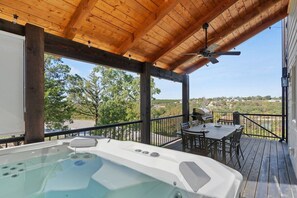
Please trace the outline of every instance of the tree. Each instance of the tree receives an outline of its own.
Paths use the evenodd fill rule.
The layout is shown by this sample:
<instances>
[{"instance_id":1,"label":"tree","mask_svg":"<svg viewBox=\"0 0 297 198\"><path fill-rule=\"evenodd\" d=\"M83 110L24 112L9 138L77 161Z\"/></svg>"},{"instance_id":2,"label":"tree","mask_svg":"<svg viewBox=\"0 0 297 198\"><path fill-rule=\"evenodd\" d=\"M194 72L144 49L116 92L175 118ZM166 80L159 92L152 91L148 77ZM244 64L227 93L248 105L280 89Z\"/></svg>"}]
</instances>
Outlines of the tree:
<instances>
[{"instance_id":1,"label":"tree","mask_svg":"<svg viewBox=\"0 0 297 198\"><path fill-rule=\"evenodd\" d=\"M72 77L72 87L70 96L76 105L77 109L77 113L86 116L95 120L96 125L101 124L107 124L120 122L133 120L139 118L140 85L139 87L140 80L139 77L135 77L123 71L104 67L102 66L96 66L92 71L87 79L78 76ZM160 92L161 90L154 88L154 83L152 79L152 95Z\"/></svg>"},{"instance_id":2,"label":"tree","mask_svg":"<svg viewBox=\"0 0 297 198\"><path fill-rule=\"evenodd\" d=\"M68 127L63 125L67 121L72 122L71 117L74 111L73 105L67 98L67 90L68 80L70 76L70 67L64 64L60 58L51 55L45 54L45 121L47 128L52 130L65 129Z\"/></svg>"}]
</instances>

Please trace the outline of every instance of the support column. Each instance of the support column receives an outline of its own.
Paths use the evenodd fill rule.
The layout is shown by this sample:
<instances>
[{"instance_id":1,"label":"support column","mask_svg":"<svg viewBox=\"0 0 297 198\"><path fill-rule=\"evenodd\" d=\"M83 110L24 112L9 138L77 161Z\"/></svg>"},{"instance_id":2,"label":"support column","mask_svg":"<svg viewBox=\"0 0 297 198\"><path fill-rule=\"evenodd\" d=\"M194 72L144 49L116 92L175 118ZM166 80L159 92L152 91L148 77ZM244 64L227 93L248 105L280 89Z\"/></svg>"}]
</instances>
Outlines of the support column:
<instances>
[{"instance_id":1,"label":"support column","mask_svg":"<svg viewBox=\"0 0 297 198\"><path fill-rule=\"evenodd\" d=\"M150 144L150 133L151 107L151 88L150 84L151 70L152 65L153 64L145 62L147 63L144 63L143 70L141 74L140 85L140 108L142 124L141 127L141 142L143 143Z\"/></svg>"},{"instance_id":2,"label":"support column","mask_svg":"<svg viewBox=\"0 0 297 198\"><path fill-rule=\"evenodd\" d=\"M25 117L25 143L32 143L37 142L44 141L44 30L41 28L30 24L26 24L25 29L25 104L26 108Z\"/></svg>"},{"instance_id":3,"label":"support column","mask_svg":"<svg viewBox=\"0 0 297 198\"><path fill-rule=\"evenodd\" d=\"M183 77L182 88L182 110L183 118L183 122L188 122L189 120L189 77L188 75L184 75Z\"/></svg>"}]
</instances>

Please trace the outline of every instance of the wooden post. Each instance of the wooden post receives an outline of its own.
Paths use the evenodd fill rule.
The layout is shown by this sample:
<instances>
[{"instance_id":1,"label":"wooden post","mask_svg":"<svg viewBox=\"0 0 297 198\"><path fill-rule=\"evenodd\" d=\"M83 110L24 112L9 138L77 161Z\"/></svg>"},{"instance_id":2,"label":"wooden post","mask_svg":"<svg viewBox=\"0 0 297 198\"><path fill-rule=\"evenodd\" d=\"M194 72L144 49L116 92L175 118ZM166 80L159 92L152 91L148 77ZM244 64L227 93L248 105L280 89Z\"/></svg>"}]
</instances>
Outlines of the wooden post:
<instances>
[{"instance_id":1,"label":"wooden post","mask_svg":"<svg viewBox=\"0 0 297 198\"><path fill-rule=\"evenodd\" d=\"M140 94L141 92L140 101L140 108L142 124L141 127L141 142L143 143L150 144L150 133L151 107L151 88L150 84L151 70L152 65L153 64L145 62L147 63L144 63L143 70L141 74L140 87Z\"/></svg>"},{"instance_id":2,"label":"wooden post","mask_svg":"<svg viewBox=\"0 0 297 198\"><path fill-rule=\"evenodd\" d=\"M236 125L240 125L240 116L239 112L233 112L233 124Z\"/></svg>"},{"instance_id":3,"label":"wooden post","mask_svg":"<svg viewBox=\"0 0 297 198\"><path fill-rule=\"evenodd\" d=\"M30 24L26 24L25 29L25 104L26 108L25 117L25 143L32 143L37 142L44 141L44 30L41 28Z\"/></svg>"},{"instance_id":4,"label":"wooden post","mask_svg":"<svg viewBox=\"0 0 297 198\"><path fill-rule=\"evenodd\" d=\"M188 75L184 75L183 77L182 88L182 108L183 118L183 122L188 122L189 120L189 77Z\"/></svg>"}]
</instances>

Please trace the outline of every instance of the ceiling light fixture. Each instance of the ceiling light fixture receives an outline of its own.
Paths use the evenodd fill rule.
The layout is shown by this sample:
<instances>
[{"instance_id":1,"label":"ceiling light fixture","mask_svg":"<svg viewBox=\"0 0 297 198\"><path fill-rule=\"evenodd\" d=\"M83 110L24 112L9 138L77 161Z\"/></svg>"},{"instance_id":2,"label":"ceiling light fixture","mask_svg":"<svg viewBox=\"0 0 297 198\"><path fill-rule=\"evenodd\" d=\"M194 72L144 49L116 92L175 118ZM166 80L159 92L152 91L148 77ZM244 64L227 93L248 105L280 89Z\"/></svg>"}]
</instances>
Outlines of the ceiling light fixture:
<instances>
[{"instance_id":1,"label":"ceiling light fixture","mask_svg":"<svg viewBox=\"0 0 297 198\"><path fill-rule=\"evenodd\" d=\"M17 20L19 16L17 14L13 14L13 22L12 20L13 24L17 24Z\"/></svg>"},{"instance_id":2,"label":"ceiling light fixture","mask_svg":"<svg viewBox=\"0 0 297 198\"><path fill-rule=\"evenodd\" d=\"M88 45L89 49L91 46L91 42L92 41L88 40Z\"/></svg>"}]
</instances>

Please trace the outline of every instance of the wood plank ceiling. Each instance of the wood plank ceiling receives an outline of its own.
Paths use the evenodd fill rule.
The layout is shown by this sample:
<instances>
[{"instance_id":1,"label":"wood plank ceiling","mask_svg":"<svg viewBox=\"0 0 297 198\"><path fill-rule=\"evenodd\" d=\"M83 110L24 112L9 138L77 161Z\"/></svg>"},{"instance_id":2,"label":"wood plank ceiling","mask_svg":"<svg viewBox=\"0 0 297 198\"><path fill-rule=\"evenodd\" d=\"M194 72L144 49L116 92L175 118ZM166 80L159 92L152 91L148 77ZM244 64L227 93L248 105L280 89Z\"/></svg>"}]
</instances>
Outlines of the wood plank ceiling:
<instances>
[{"instance_id":1,"label":"wood plank ceiling","mask_svg":"<svg viewBox=\"0 0 297 198\"><path fill-rule=\"evenodd\" d=\"M208 42L219 44L218 50L229 50L233 48L286 16L289 0L12 0L0 0L0 18L12 21L14 13L18 15L18 24L30 23L45 28L46 32L73 40L87 45L89 40L92 46L137 60L152 62L158 67L171 70L177 73L190 73L208 63L207 59L200 57L191 57L181 55L184 53L197 51L204 47L204 36L202 24L206 22L210 23Z\"/></svg>"}]
</instances>

